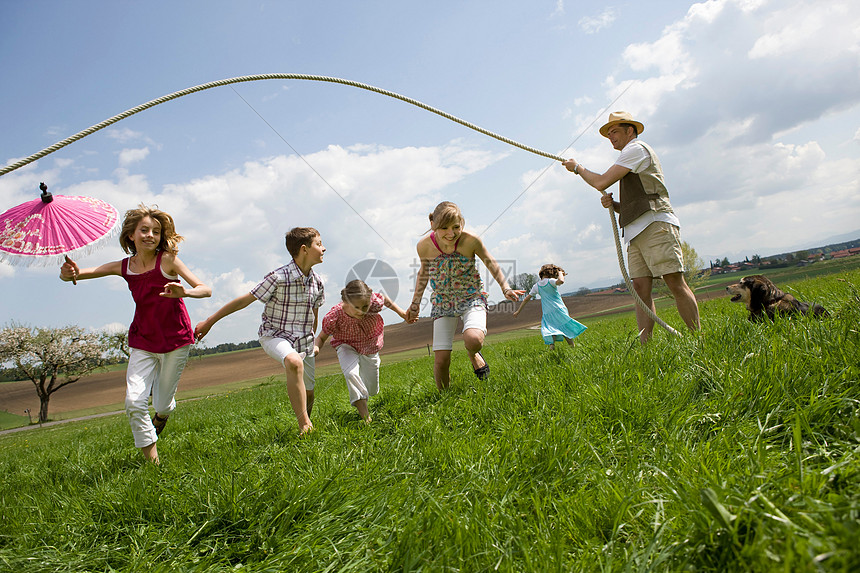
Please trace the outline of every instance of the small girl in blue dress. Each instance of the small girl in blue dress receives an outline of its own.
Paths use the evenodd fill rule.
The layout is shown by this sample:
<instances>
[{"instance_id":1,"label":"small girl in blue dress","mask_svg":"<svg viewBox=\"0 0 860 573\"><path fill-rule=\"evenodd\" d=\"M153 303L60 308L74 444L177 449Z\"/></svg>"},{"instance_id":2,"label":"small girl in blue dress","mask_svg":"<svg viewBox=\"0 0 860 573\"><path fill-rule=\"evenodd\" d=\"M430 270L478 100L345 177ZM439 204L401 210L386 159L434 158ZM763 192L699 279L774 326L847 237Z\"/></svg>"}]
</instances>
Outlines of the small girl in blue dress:
<instances>
[{"instance_id":1,"label":"small girl in blue dress","mask_svg":"<svg viewBox=\"0 0 860 573\"><path fill-rule=\"evenodd\" d=\"M585 326L570 317L567 309L558 291L558 286L564 283L565 271L559 266L552 264L544 264L539 271L539 281L535 284L514 313L516 318L528 301L537 295L540 296L542 308L541 334L548 349L554 349L556 341L565 340L570 346L574 346L573 339L586 330Z\"/></svg>"}]
</instances>

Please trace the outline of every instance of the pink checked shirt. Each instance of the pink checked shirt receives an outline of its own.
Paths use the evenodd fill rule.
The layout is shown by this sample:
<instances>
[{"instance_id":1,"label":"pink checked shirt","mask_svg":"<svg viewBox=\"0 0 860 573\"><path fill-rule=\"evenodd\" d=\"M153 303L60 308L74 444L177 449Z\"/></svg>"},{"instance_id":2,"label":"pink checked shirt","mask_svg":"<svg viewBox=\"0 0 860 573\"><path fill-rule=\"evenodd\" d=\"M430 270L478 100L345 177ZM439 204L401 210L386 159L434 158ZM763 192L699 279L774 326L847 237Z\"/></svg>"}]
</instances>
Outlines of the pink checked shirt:
<instances>
[{"instance_id":1,"label":"pink checked shirt","mask_svg":"<svg viewBox=\"0 0 860 573\"><path fill-rule=\"evenodd\" d=\"M360 320L349 316L344 311L342 302L335 305L324 317L322 323L322 332L331 336L331 344L335 349L342 344L347 344L355 349L359 354L366 355L377 354L383 345L383 335L384 323L380 313L384 305L384 299L382 293L373 293L368 311Z\"/></svg>"}]
</instances>

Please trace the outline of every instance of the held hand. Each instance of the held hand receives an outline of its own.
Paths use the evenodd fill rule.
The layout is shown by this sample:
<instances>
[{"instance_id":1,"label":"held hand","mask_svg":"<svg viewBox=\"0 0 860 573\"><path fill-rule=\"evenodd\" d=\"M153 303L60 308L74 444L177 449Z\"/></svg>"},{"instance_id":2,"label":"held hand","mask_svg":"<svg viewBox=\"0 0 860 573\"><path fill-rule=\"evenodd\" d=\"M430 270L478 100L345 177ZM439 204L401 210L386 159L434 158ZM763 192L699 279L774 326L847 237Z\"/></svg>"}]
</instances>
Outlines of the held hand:
<instances>
[{"instance_id":1,"label":"held hand","mask_svg":"<svg viewBox=\"0 0 860 573\"><path fill-rule=\"evenodd\" d=\"M418 316L420 309L417 305L410 305L406 313L405 319L407 323L411 324L416 322L418 320Z\"/></svg>"},{"instance_id":2,"label":"held hand","mask_svg":"<svg viewBox=\"0 0 860 573\"><path fill-rule=\"evenodd\" d=\"M520 296L525 294L525 290L519 290L507 289L504 293L505 298L512 301L518 301Z\"/></svg>"},{"instance_id":3,"label":"held hand","mask_svg":"<svg viewBox=\"0 0 860 573\"><path fill-rule=\"evenodd\" d=\"M609 209L613 207L614 203L612 193L607 193L601 196L601 203L604 207Z\"/></svg>"},{"instance_id":4,"label":"held hand","mask_svg":"<svg viewBox=\"0 0 860 573\"><path fill-rule=\"evenodd\" d=\"M77 264L73 261L65 254L65 261L61 267L60 276L61 280L67 281L71 280L75 286L76 284L76 279L79 273L79 268Z\"/></svg>"},{"instance_id":5,"label":"held hand","mask_svg":"<svg viewBox=\"0 0 860 573\"><path fill-rule=\"evenodd\" d=\"M313 356L315 357L319 354L320 350L320 347L316 344L314 344L313 349Z\"/></svg>"},{"instance_id":6,"label":"held hand","mask_svg":"<svg viewBox=\"0 0 860 573\"><path fill-rule=\"evenodd\" d=\"M572 158L564 161L562 164L568 171L573 172L574 172L574 169L578 163L573 159Z\"/></svg>"},{"instance_id":7,"label":"held hand","mask_svg":"<svg viewBox=\"0 0 860 573\"><path fill-rule=\"evenodd\" d=\"M197 324L194 330L195 340L198 342L202 341L203 337L210 331L211 326L208 322L208 320L204 320Z\"/></svg>"},{"instance_id":8,"label":"held hand","mask_svg":"<svg viewBox=\"0 0 860 573\"><path fill-rule=\"evenodd\" d=\"M164 290L158 295L166 298L182 298L187 296L185 289L181 283L177 282L172 282L164 285Z\"/></svg>"}]
</instances>

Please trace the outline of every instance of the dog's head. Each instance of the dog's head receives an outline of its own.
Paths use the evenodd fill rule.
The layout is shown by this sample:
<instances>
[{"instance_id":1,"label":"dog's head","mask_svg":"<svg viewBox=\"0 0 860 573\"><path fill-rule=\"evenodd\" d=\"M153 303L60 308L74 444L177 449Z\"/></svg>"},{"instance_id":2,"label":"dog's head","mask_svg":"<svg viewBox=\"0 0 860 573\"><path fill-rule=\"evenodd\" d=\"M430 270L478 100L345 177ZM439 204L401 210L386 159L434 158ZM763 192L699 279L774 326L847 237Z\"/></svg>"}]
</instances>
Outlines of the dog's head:
<instances>
[{"instance_id":1,"label":"dog's head","mask_svg":"<svg viewBox=\"0 0 860 573\"><path fill-rule=\"evenodd\" d=\"M762 275L751 275L743 278L737 283L726 288L731 297L731 302L743 302L747 308L751 310L762 305L767 304L784 296L784 293L773 284L769 279Z\"/></svg>"},{"instance_id":2,"label":"dog's head","mask_svg":"<svg viewBox=\"0 0 860 573\"><path fill-rule=\"evenodd\" d=\"M747 307L750 299L750 289L742 280L737 283L726 287L726 289L731 298L730 299L731 302L743 302Z\"/></svg>"}]
</instances>

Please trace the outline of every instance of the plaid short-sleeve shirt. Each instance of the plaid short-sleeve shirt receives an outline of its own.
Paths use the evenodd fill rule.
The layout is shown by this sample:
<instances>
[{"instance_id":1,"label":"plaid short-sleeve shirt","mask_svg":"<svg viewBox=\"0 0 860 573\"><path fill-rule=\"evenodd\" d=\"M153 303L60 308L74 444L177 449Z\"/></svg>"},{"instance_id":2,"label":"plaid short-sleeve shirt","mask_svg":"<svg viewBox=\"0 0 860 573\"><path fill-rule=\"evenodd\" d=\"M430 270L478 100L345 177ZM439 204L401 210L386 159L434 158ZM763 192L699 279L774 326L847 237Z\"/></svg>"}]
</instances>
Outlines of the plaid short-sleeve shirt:
<instances>
[{"instance_id":1,"label":"plaid short-sleeve shirt","mask_svg":"<svg viewBox=\"0 0 860 573\"><path fill-rule=\"evenodd\" d=\"M335 305L325 316L322 323L322 332L332 337L331 344L335 349L342 344L347 344L355 349L359 354L370 355L378 353L383 345L383 338L384 322L379 313L383 309L384 299L382 293L373 293L368 311L361 319L350 317L344 311L342 302Z\"/></svg>"},{"instance_id":2,"label":"plaid short-sleeve shirt","mask_svg":"<svg viewBox=\"0 0 860 573\"><path fill-rule=\"evenodd\" d=\"M290 342L297 352L310 351L313 347L313 333L314 311L324 303L324 286L320 277L312 269L306 277L301 271L294 260L289 263L267 274L260 283L251 290L251 294L266 305L262 314L262 322L258 333L259 337L268 336L285 339Z\"/></svg>"}]
</instances>

